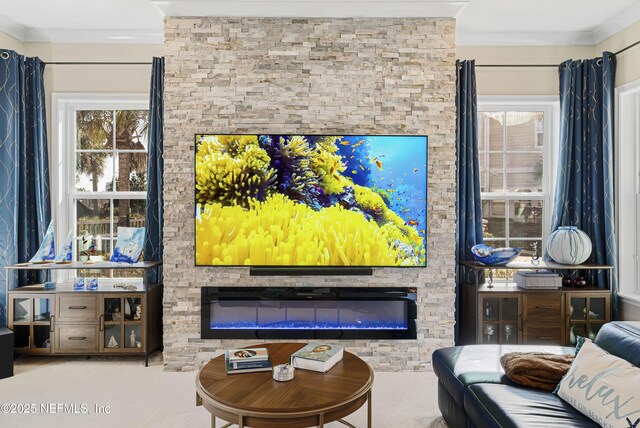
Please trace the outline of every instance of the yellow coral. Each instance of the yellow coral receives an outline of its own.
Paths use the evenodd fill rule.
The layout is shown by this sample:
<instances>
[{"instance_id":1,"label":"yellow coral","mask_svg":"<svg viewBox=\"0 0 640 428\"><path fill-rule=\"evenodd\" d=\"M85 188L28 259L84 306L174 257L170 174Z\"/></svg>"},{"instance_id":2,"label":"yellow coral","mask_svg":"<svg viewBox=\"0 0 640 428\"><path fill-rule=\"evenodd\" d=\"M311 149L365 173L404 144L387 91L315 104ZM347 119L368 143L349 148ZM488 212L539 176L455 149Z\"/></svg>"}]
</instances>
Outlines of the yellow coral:
<instances>
[{"instance_id":1,"label":"yellow coral","mask_svg":"<svg viewBox=\"0 0 640 428\"><path fill-rule=\"evenodd\" d=\"M196 154L196 198L199 203L209 203L220 202L226 205L236 205L247 206L249 199L258 197L263 198L271 192L270 186L275 180L275 170L269 167L271 160L266 151L259 146L257 136L239 136L200 136Z\"/></svg>"},{"instance_id":2,"label":"yellow coral","mask_svg":"<svg viewBox=\"0 0 640 428\"><path fill-rule=\"evenodd\" d=\"M423 239L416 229L406 224L402 218L392 210L388 208L380 194L365 186L354 185L354 194L359 207L364 211L374 216L385 229L387 234L395 240L399 240L404 243L415 247L423 245Z\"/></svg>"},{"instance_id":3,"label":"yellow coral","mask_svg":"<svg viewBox=\"0 0 640 428\"><path fill-rule=\"evenodd\" d=\"M379 194L366 187L354 184L354 194L355 198L358 203L359 207L363 210L372 214L383 215L387 207L382 198Z\"/></svg>"},{"instance_id":4,"label":"yellow coral","mask_svg":"<svg viewBox=\"0 0 640 428\"><path fill-rule=\"evenodd\" d=\"M315 154L312 159L312 168L317 175L321 177L321 183L323 190L327 195L336 194L343 192L344 188L353 184L351 180L342 175L346 168L342 161L342 157L337 154L338 150L337 144L343 138L338 136L326 136L317 139Z\"/></svg>"},{"instance_id":5,"label":"yellow coral","mask_svg":"<svg viewBox=\"0 0 640 428\"><path fill-rule=\"evenodd\" d=\"M263 203L252 199L249 210L238 206L223 206L217 203L197 207L201 212L196 220L196 263L202 265L296 265L319 266L324 265L385 266L413 264L412 259L401 257L393 244L393 239L389 234L389 227L380 227L373 221L368 221L359 213L334 206L315 211L306 205L294 202L282 194L272 194Z\"/></svg>"}]
</instances>

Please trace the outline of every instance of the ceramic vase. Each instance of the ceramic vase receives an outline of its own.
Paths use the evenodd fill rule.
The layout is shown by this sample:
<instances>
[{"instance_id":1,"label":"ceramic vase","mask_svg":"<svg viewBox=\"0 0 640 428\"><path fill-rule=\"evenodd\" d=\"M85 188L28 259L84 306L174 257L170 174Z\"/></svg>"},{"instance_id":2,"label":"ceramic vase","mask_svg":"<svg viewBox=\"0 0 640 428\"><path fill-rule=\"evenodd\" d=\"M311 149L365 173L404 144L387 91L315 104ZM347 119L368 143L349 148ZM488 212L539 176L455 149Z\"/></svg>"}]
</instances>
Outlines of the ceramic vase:
<instances>
[{"instance_id":1,"label":"ceramic vase","mask_svg":"<svg viewBox=\"0 0 640 428\"><path fill-rule=\"evenodd\" d=\"M576 265L583 263L589 258L592 250L592 244L590 238L586 233L574 226L561 226L549 236L547 247L547 251L550 257L556 262L561 264Z\"/></svg>"}]
</instances>

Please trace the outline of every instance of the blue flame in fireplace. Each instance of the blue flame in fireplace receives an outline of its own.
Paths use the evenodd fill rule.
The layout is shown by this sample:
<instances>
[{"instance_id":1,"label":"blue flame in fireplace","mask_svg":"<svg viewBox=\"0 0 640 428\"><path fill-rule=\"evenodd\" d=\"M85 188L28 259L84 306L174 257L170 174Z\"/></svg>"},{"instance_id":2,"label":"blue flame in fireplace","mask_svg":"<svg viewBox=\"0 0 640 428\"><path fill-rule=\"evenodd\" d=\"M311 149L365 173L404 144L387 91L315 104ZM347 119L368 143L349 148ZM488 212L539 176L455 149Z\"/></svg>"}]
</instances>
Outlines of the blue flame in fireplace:
<instances>
[{"instance_id":1,"label":"blue flame in fireplace","mask_svg":"<svg viewBox=\"0 0 640 428\"><path fill-rule=\"evenodd\" d=\"M256 330L333 330L341 329L356 330L405 330L408 328L406 323L401 323L374 321L358 321L351 323L343 323L337 324L312 321L301 321L290 320L273 323L241 322L221 323L212 323L210 327L213 330L221 329Z\"/></svg>"},{"instance_id":2,"label":"blue flame in fireplace","mask_svg":"<svg viewBox=\"0 0 640 428\"><path fill-rule=\"evenodd\" d=\"M406 302L398 300L282 300L258 301L229 299L229 300L210 302L210 330L408 330Z\"/></svg>"}]
</instances>

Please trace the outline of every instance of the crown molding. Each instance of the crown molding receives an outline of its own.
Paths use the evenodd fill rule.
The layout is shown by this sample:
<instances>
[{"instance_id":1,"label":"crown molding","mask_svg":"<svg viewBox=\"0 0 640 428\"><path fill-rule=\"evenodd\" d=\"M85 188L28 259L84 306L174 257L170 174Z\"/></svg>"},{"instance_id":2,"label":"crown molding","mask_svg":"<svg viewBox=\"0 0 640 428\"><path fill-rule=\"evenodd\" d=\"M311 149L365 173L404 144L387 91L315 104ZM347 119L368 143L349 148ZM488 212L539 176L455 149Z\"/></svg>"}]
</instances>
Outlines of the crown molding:
<instances>
[{"instance_id":1,"label":"crown molding","mask_svg":"<svg viewBox=\"0 0 640 428\"><path fill-rule=\"evenodd\" d=\"M462 46L533 46L556 45L596 45L593 32L467 32L458 28L456 37L457 45Z\"/></svg>"},{"instance_id":2,"label":"crown molding","mask_svg":"<svg viewBox=\"0 0 640 428\"><path fill-rule=\"evenodd\" d=\"M26 27L9 18L0 13L0 30L21 42L75 43L108 43L151 44L164 44L164 35L162 25L156 30L125 29L123 30L109 30L77 29L73 30L57 29L38 29Z\"/></svg>"},{"instance_id":3,"label":"crown molding","mask_svg":"<svg viewBox=\"0 0 640 428\"><path fill-rule=\"evenodd\" d=\"M622 11L606 21L592 31L594 42L595 45L614 35L629 26L639 21L640 21L640 2L637 2Z\"/></svg>"},{"instance_id":4,"label":"crown molding","mask_svg":"<svg viewBox=\"0 0 640 428\"><path fill-rule=\"evenodd\" d=\"M24 41L27 29L22 25L2 14L0 14L0 30L21 42Z\"/></svg>"},{"instance_id":5,"label":"crown molding","mask_svg":"<svg viewBox=\"0 0 640 428\"><path fill-rule=\"evenodd\" d=\"M457 44L461 46L535 46L558 45L596 45L640 20L640 2L629 7L607 20L591 31L574 32L469 32L457 27Z\"/></svg>"},{"instance_id":6,"label":"crown molding","mask_svg":"<svg viewBox=\"0 0 640 428\"><path fill-rule=\"evenodd\" d=\"M134 29L112 30L87 30L35 29L26 29L24 37L22 41L27 42L71 43L106 43L111 44L116 43L139 44L164 44L164 34L162 28L155 30L142 30Z\"/></svg>"},{"instance_id":7,"label":"crown molding","mask_svg":"<svg viewBox=\"0 0 640 428\"><path fill-rule=\"evenodd\" d=\"M340 18L359 18L440 17L455 17L460 10L470 2L470 0L327 0L321 1L311 0L152 0L150 1L161 9L166 16L184 16L273 17Z\"/></svg>"}]
</instances>

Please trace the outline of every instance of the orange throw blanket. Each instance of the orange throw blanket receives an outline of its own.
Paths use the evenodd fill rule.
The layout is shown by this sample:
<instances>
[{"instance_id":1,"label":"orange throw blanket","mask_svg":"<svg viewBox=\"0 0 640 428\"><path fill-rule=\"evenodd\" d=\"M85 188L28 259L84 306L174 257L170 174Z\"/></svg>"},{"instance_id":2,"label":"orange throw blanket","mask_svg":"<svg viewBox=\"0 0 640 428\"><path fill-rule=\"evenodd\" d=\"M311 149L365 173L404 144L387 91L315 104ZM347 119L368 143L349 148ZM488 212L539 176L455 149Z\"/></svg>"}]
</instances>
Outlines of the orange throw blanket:
<instances>
[{"instance_id":1,"label":"orange throw blanket","mask_svg":"<svg viewBox=\"0 0 640 428\"><path fill-rule=\"evenodd\" d=\"M570 367L575 357L568 354L560 354L515 352L505 354L501 357L500 361L508 378L517 384L528 387L552 392Z\"/></svg>"}]
</instances>

